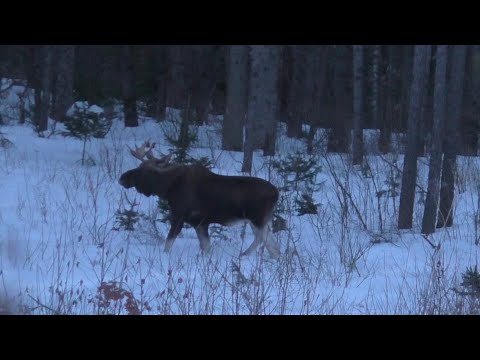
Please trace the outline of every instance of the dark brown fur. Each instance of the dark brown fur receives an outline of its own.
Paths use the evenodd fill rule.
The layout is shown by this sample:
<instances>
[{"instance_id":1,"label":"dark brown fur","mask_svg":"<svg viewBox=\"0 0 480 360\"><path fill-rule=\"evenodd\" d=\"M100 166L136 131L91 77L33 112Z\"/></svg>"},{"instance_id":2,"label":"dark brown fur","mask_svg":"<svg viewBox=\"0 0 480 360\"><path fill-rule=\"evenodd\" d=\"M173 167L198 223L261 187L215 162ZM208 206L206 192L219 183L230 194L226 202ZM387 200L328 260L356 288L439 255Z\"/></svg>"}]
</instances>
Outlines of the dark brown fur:
<instances>
[{"instance_id":1,"label":"dark brown fur","mask_svg":"<svg viewBox=\"0 0 480 360\"><path fill-rule=\"evenodd\" d=\"M195 228L200 241L201 248L205 250L209 247L208 226L212 223L228 225L238 220L249 220L257 230L265 229L272 218L272 214L279 197L279 193L276 187L267 181L255 177L218 175L199 165L172 165L164 169L154 167L143 164L137 168L126 172L120 177L119 183L126 188L135 187L137 191L147 196L156 195L168 201L171 212L171 228L167 237L165 248L168 251L185 223L189 224Z\"/></svg>"}]
</instances>

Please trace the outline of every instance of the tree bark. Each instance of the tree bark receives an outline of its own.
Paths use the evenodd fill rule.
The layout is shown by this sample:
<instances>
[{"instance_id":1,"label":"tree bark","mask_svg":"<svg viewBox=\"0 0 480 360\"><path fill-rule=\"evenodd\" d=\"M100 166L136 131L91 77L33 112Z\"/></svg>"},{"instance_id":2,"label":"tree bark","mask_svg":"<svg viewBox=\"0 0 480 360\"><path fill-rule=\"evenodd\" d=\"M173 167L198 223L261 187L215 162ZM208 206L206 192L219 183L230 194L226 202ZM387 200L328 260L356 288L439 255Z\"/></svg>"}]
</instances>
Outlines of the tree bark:
<instances>
[{"instance_id":1,"label":"tree bark","mask_svg":"<svg viewBox=\"0 0 480 360\"><path fill-rule=\"evenodd\" d=\"M192 90L191 94L192 104L192 108L195 109L195 121L197 125L205 124L208 120L209 108L215 86L215 49L213 45L194 45L192 48L192 66Z\"/></svg>"},{"instance_id":2,"label":"tree bark","mask_svg":"<svg viewBox=\"0 0 480 360\"><path fill-rule=\"evenodd\" d=\"M279 121L286 124L288 120L288 110L289 94L291 83L292 72L293 62L290 45L282 45L280 52L279 79L278 83L279 89Z\"/></svg>"},{"instance_id":3,"label":"tree bark","mask_svg":"<svg viewBox=\"0 0 480 360\"><path fill-rule=\"evenodd\" d=\"M322 107L324 96L326 89L327 67L330 47L327 45L323 45L315 48L313 55L313 70L312 74L313 82L312 104L311 111L309 115L309 122L310 128L307 137L307 153L312 155L313 149L313 141L321 120L322 114Z\"/></svg>"},{"instance_id":4,"label":"tree bark","mask_svg":"<svg viewBox=\"0 0 480 360\"><path fill-rule=\"evenodd\" d=\"M417 157L421 157L425 156L427 141L429 130L432 126L433 108L433 94L430 89L433 88L434 82L434 77L430 75L431 61L432 57L430 55L430 59L426 65L426 90L423 95L424 97L422 109L421 116L417 129L417 141L416 146L417 150Z\"/></svg>"},{"instance_id":5,"label":"tree bark","mask_svg":"<svg viewBox=\"0 0 480 360\"><path fill-rule=\"evenodd\" d=\"M440 45L437 47L435 71L434 103L433 113L432 146L430 156L428 183L428 188L422 222L422 233L427 235L435 232L435 227L438 204L440 185L440 179L442 159L442 141L444 133L446 98L446 79L448 51L448 45Z\"/></svg>"},{"instance_id":6,"label":"tree bark","mask_svg":"<svg viewBox=\"0 0 480 360\"><path fill-rule=\"evenodd\" d=\"M412 51L412 46L406 44L403 48L402 60L401 71L401 92L400 115L400 122L398 125L398 130L402 132L406 131L407 127L408 115L409 104L410 98L410 89L412 81L413 58Z\"/></svg>"},{"instance_id":7,"label":"tree bark","mask_svg":"<svg viewBox=\"0 0 480 360\"><path fill-rule=\"evenodd\" d=\"M267 153L274 149L275 143L275 138L276 120L278 105L277 93L278 65L278 47L271 45L252 45L250 48L250 57L251 61L249 87L247 118L251 121L253 145L254 149L264 149Z\"/></svg>"},{"instance_id":8,"label":"tree bark","mask_svg":"<svg viewBox=\"0 0 480 360\"><path fill-rule=\"evenodd\" d=\"M228 50L228 45L217 45L215 48L215 67L214 71L215 79L215 84L212 96L211 103L211 113L214 115L220 115L225 113L226 105L226 82L227 70L226 61Z\"/></svg>"},{"instance_id":9,"label":"tree bark","mask_svg":"<svg viewBox=\"0 0 480 360\"><path fill-rule=\"evenodd\" d=\"M274 155L275 149L276 125L276 118L278 114L278 83L279 47L274 45L251 45L249 50L250 52L250 72L247 117L246 138L244 160L242 167L242 171L247 172L251 172L253 152L254 149L262 148L265 155Z\"/></svg>"},{"instance_id":10,"label":"tree bark","mask_svg":"<svg viewBox=\"0 0 480 360\"><path fill-rule=\"evenodd\" d=\"M379 97L380 93L379 89L380 85L380 61L381 56L380 45L373 45L372 48L372 83L371 81L372 87L372 113L373 123L376 128L380 128L380 118L379 113L380 115Z\"/></svg>"},{"instance_id":11,"label":"tree bark","mask_svg":"<svg viewBox=\"0 0 480 360\"><path fill-rule=\"evenodd\" d=\"M246 173L251 174L252 170L253 158L254 147L253 140L253 123L252 119L247 116L245 128L245 137L244 152L244 156L242 164L242 172Z\"/></svg>"},{"instance_id":12,"label":"tree bark","mask_svg":"<svg viewBox=\"0 0 480 360\"><path fill-rule=\"evenodd\" d=\"M135 58L134 53L135 49L134 45L123 45L123 60L124 64L123 71L122 87L123 99L124 113L125 127L138 127L138 117L136 103L136 87L134 60Z\"/></svg>"},{"instance_id":13,"label":"tree bark","mask_svg":"<svg viewBox=\"0 0 480 360\"><path fill-rule=\"evenodd\" d=\"M59 121L63 121L65 116L66 112L74 102L73 93L74 68L75 56L75 45L56 45L56 53L57 57L56 62L56 72L54 76L54 94L55 94L52 106L52 117Z\"/></svg>"},{"instance_id":14,"label":"tree bark","mask_svg":"<svg viewBox=\"0 0 480 360\"><path fill-rule=\"evenodd\" d=\"M407 147L404 161L400 199L399 214L398 225L399 229L412 229L413 213L417 168L416 146L417 140L417 124L420 119L423 106L424 95L427 78L426 77L426 65L430 57L431 45L416 45L415 48L413 72L413 77L411 86L408 116L407 141Z\"/></svg>"},{"instance_id":15,"label":"tree bark","mask_svg":"<svg viewBox=\"0 0 480 360\"><path fill-rule=\"evenodd\" d=\"M451 52L451 60L450 73L448 78L447 105L448 103L446 129L444 141L444 155L441 182L439 210L437 224L437 228L444 227L449 227L453 225L453 206L456 168L456 158L458 151L458 128L460 115L462 106L463 88L465 72L466 45L453 45Z\"/></svg>"},{"instance_id":16,"label":"tree bark","mask_svg":"<svg viewBox=\"0 0 480 360\"><path fill-rule=\"evenodd\" d=\"M477 51L474 46L467 46L465 73L467 74L471 74L471 76L465 76L464 93L462 104L462 111L460 119L460 133L461 139L460 143L459 154L469 156L473 156L477 155L478 143L478 135L480 132L480 125L478 119L478 106L477 104L478 92L476 92L476 83L478 83L478 76L475 76L474 55L476 55Z\"/></svg>"},{"instance_id":17,"label":"tree bark","mask_svg":"<svg viewBox=\"0 0 480 360\"><path fill-rule=\"evenodd\" d=\"M307 46L301 45L293 45L289 47L289 53L291 60L291 75L289 85L287 108L287 136L291 138L300 138L302 134L302 123L305 119L308 105L306 100L309 98L307 82L312 82L313 80L311 68L309 70L307 58L308 57Z\"/></svg>"},{"instance_id":18,"label":"tree bark","mask_svg":"<svg viewBox=\"0 0 480 360\"><path fill-rule=\"evenodd\" d=\"M167 85L167 106L177 109L181 109L185 108L187 97L187 86L185 76L185 50L183 45L171 45L167 47L168 68Z\"/></svg>"},{"instance_id":19,"label":"tree bark","mask_svg":"<svg viewBox=\"0 0 480 360\"><path fill-rule=\"evenodd\" d=\"M335 113L334 125L328 137L327 150L329 152L349 153L350 137L351 123L352 105L349 90L349 85L351 82L351 76L352 60L349 47L345 45L337 45L336 50L334 74Z\"/></svg>"},{"instance_id":20,"label":"tree bark","mask_svg":"<svg viewBox=\"0 0 480 360\"><path fill-rule=\"evenodd\" d=\"M158 75L157 80L157 91L155 109L155 116L157 121L161 121L165 120L166 113L167 97L167 75L168 71L167 64L167 49L165 45L157 47L156 51Z\"/></svg>"},{"instance_id":21,"label":"tree bark","mask_svg":"<svg viewBox=\"0 0 480 360\"><path fill-rule=\"evenodd\" d=\"M263 156L274 156L275 154L277 132L277 128L279 112L279 89L278 84L279 76L280 54L280 45L271 45L268 47L267 60L267 67L264 71L265 81L265 105L268 115L266 118L266 126L265 139L263 149Z\"/></svg>"},{"instance_id":22,"label":"tree bark","mask_svg":"<svg viewBox=\"0 0 480 360\"><path fill-rule=\"evenodd\" d=\"M42 57L43 50L43 46L30 46L29 49L30 56L28 56L29 62L27 66L27 81L30 87L34 89L34 104L32 118L34 125L37 126L40 124L40 120L41 94L41 83L42 67L43 55Z\"/></svg>"},{"instance_id":23,"label":"tree bark","mask_svg":"<svg viewBox=\"0 0 480 360\"><path fill-rule=\"evenodd\" d=\"M243 129L247 112L248 88L248 71L249 49L247 45L231 45L228 60L227 91L226 109L222 131L222 150L241 151L243 143Z\"/></svg>"},{"instance_id":24,"label":"tree bark","mask_svg":"<svg viewBox=\"0 0 480 360\"><path fill-rule=\"evenodd\" d=\"M362 165L363 161L363 50L364 50L362 45L353 45L353 74L354 78L353 87L353 132L352 155L352 160L354 165Z\"/></svg>"},{"instance_id":25,"label":"tree bark","mask_svg":"<svg viewBox=\"0 0 480 360\"><path fill-rule=\"evenodd\" d=\"M394 109L395 100L394 98L395 78L396 64L395 64L397 45L387 45L387 56L385 60L386 67L385 72L384 79L381 83L381 99L382 109L381 114L379 143L378 144L379 150L382 154L386 154L390 151L392 130L395 122Z\"/></svg>"},{"instance_id":26,"label":"tree bark","mask_svg":"<svg viewBox=\"0 0 480 360\"><path fill-rule=\"evenodd\" d=\"M43 45L40 50L40 88L35 89L35 107L38 114L36 121L37 130L41 132L47 130L48 126L48 118L50 105L51 89L52 45Z\"/></svg>"}]
</instances>

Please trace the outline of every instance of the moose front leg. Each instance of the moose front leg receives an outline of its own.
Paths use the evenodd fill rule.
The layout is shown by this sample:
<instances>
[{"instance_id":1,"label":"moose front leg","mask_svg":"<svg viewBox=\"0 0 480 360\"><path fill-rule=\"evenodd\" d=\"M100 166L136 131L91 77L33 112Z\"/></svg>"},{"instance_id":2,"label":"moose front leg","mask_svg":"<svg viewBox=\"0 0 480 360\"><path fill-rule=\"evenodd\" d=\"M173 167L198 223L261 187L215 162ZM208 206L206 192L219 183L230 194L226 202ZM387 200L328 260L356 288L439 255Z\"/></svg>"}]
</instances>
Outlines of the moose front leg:
<instances>
[{"instance_id":1,"label":"moose front leg","mask_svg":"<svg viewBox=\"0 0 480 360\"><path fill-rule=\"evenodd\" d=\"M166 240L164 250L165 252L169 252L172 247L175 240L183 228L184 222L182 217L177 217L173 216L171 222L171 227Z\"/></svg>"},{"instance_id":2,"label":"moose front leg","mask_svg":"<svg viewBox=\"0 0 480 360\"><path fill-rule=\"evenodd\" d=\"M202 251L203 252L207 252L211 248L210 237L209 239L208 228L209 224L202 224L195 227L195 228L197 235L198 238L200 242L200 247Z\"/></svg>"},{"instance_id":3,"label":"moose front leg","mask_svg":"<svg viewBox=\"0 0 480 360\"><path fill-rule=\"evenodd\" d=\"M267 228L266 225L262 227L258 227L250 223L252 230L254 234L254 240L250 246L240 255L243 256L247 256L251 254L252 252L256 250L259 245L265 242L266 237L267 233L266 232Z\"/></svg>"}]
</instances>

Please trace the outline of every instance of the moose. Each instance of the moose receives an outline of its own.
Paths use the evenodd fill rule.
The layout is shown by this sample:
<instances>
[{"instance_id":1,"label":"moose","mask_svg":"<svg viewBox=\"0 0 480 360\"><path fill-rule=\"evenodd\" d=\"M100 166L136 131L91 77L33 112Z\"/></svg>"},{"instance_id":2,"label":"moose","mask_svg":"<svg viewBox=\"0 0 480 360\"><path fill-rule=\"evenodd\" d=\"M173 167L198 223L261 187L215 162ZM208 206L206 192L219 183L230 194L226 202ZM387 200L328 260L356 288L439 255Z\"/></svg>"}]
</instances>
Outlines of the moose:
<instances>
[{"instance_id":1,"label":"moose","mask_svg":"<svg viewBox=\"0 0 480 360\"><path fill-rule=\"evenodd\" d=\"M214 223L226 226L230 226L245 220L249 222L254 234L254 241L241 255L250 255L262 242L273 258L278 258L280 254L279 246L270 236L269 226L273 217L273 212L279 198L279 193L276 187L268 181L256 177L240 176L228 176L216 174L201 165L186 165L170 162L172 154L166 155L156 158L152 152L155 144L147 140L141 147L129 148L131 155L142 162L137 168L124 172L119 179L119 184L127 189L134 187L140 193L148 197L154 195L166 200L170 209L170 227L164 247L164 252L169 252L175 240L186 223L192 226L195 230L200 243L201 252L207 252L211 247L208 229L210 224Z\"/></svg>"}]
</instances>

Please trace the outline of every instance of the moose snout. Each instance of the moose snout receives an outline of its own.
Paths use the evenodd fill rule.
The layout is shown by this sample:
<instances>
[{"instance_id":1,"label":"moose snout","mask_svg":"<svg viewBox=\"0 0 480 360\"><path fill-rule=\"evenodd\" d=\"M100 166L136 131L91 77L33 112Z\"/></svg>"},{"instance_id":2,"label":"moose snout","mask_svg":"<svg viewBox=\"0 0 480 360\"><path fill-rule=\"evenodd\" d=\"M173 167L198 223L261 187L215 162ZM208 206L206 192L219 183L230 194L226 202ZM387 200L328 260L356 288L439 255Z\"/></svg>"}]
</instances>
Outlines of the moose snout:
<instances>
[{"instance_id":1,"label":"moose snout","mask_svg":"<svg viewBox=\"0 0 480 360\"><path fill-rule=\"evenodd\" d=\"M131 181L129 181L129 177L130 178L127 173L124 173L119 179L118 181L121 186L128 189L132 187L133 185Z\"/></svg>"},{"instance_id":2,"label":"moose snout","mask_svg":"<svg viewBox=\"0 0 480 360\"><path fill-rule=\"evenodd\" d=\"M118 181L118 182L122 187L126 187L125 180L121 177Z\"/></svg>"}]
</instances>

